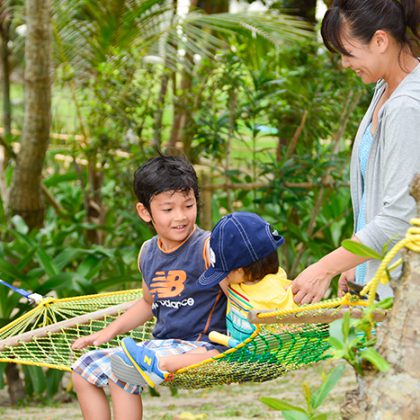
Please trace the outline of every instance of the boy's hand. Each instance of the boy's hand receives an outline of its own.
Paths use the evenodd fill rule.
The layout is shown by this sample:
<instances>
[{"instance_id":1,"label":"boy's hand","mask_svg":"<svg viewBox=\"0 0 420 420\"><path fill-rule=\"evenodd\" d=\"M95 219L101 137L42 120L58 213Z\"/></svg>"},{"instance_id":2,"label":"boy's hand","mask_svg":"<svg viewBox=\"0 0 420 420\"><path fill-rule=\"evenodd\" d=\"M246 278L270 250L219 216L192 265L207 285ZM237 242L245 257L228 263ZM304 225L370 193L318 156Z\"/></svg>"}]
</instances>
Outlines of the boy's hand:
<instances>
[{"instance_id":1,"label":"boy's hand","mask_svg":"<svg viewBox=\"0 0 420 420\"><path fill-rule=\"evenodd\" d=\"M92 334L78 338L72 345L72 349L79 350L89 346L98 346L111 340L114 336L105 330L102 330Z\"/></svg>"}]
</instances>

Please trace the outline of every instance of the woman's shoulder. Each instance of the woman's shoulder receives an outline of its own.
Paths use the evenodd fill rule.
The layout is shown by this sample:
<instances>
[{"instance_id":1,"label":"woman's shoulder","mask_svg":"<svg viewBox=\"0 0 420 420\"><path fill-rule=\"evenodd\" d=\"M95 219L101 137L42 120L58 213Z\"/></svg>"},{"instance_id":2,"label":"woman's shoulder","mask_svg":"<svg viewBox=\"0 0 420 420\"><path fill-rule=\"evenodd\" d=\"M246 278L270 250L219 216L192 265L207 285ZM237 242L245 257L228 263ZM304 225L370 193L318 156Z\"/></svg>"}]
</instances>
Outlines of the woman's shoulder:
<instances>
[{"instance_id":1,"label":"woman's shoulder","mask_svg":"<svg viewBox=\"0 0 420 420\"><path fill-rule=\"evenodd\" d=\"M415 107L420 113L420 63L411 73L406 76L389 99L386 104L389 110L397 110L401 111L408 108Z\"/></svg>"}]
</instances>

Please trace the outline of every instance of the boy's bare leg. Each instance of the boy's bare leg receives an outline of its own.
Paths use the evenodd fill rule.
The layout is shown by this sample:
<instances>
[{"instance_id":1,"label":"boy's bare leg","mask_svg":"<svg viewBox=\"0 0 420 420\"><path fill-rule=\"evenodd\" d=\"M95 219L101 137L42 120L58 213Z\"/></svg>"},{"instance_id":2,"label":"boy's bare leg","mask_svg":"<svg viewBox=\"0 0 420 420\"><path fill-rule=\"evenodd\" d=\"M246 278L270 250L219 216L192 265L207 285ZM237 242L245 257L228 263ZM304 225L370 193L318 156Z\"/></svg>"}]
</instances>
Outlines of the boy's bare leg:
<instances>
[{"instance_id":1,"label":"boy's bare leg","mask_svg":"<svg viewBox=\"0 0 420 420\"><path fill-rule=\"evenodd\" d=\"M113 408L114 420L142 420L142 400L140 395L131 394L125 391L113 382L109 380L109 387L111 395L112 406ZM99 420L99 417L96 418Z\"/></svg>"},{"instance_id":2,"label":"boy's bare leg","mask_svg":"<svg viewBox=\"0 0 420 420\"><path fill-rule=\"evenodd\" d=\"M74 388L76 392L84 420L110 420L111 416L109 404L106 396L104 390L90 383L78 374L73 372L72 377Z\"/></svg>"},{"instance_id":3,"label":"boy's bare leg","mask_svg":"<svg viewBox=\"0 0 420 420\"><path fill-rule=\"evenodd\" d=\"M215 349L211 350L207 350L204 348L198 348L185 353L171 356L166 356L159 358L159 368L164 371L172 372L172 373L180 369L200 362L208 358L216 356L221 353Z\"/></svg>"}]
</instances>

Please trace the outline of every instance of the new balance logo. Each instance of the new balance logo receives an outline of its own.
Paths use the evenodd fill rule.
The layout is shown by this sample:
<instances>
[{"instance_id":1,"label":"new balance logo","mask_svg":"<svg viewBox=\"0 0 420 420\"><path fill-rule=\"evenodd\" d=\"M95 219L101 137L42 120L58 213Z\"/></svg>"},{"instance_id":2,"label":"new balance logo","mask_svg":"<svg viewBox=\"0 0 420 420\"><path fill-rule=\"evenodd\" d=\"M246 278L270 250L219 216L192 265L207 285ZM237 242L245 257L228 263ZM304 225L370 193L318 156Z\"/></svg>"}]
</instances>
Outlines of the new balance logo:
<instances>
[{"instance_id":1,"label":"new balance logo","mask_svg":"<svg viewBox=\"0 0 420 420\"><path fill-rule=\"evenodd\" d=\"M180 295L184 288L184 284L186 280L187 276L185 271L179 270L171 270L166 273L162 271L155 273L155 276L152 280L150 287L150 291L153 295L157 295L158 298L165 298L174 297Z\"/></svg>"},{"instance_id":2,"label":"new balance logo","mask_svg":"<svg viewBox=\"0 0 420 420\"><path fill-rule=\"evenodd\" d=\"M144 356L144 361L143 359L144 363L145 363L149 366L151 366L152 362L152 358L148 357L149 356Z\"/></svg>"}]
</instances>

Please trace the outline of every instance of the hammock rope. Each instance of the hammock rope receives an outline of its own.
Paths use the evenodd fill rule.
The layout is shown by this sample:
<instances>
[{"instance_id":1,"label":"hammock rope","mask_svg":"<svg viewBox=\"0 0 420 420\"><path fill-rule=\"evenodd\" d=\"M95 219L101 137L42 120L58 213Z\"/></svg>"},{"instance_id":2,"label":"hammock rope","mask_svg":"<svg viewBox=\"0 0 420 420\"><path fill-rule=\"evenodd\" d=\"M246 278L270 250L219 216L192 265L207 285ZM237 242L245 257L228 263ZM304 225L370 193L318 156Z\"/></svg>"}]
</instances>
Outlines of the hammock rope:
<instances>
[{"instance_id":1,"label":"hammock rope","mask_svg":"<svg viewBox=\"0 0 420 420\"><path fill-rule=\"evenodd\" d=\"M329 348L329 322L342 316L344 312L350 312L352 317L360 317L365 307L373 303L379 282L388 282L388 271L396 267L399 263L388 266L397 253L405 247L415 252L420 252L420 219L412 219L412 224L405 238L396 244L384 258L375 276L362 291L361 295L368 295L368 299L347 294L342 298L332 299L288 310L268 311L251 311L248 318L256 325L256 329L250 337L238 345L212 358L180 370L170 376L166 382L185 388L198 388L228 383L250 381L261 382L283 375L289 371L326 359L325 351ZM77 338L100 330L119 316L135 301L141 297L141 288L126 291L59 299L44 297L35 308L0 329L0 362L10 362L71 371L70 365L86 351L95 347L80 351L72 350L71 345ZM152 339L153 322L149 322L127 334L118 336L98 348L108 348L118 346L122 338L129 335L137 341ZM378 312L375 320L381 320L386 314Z\"/></svg>"}]
</instances>

